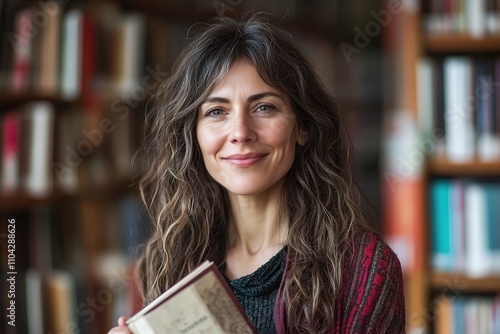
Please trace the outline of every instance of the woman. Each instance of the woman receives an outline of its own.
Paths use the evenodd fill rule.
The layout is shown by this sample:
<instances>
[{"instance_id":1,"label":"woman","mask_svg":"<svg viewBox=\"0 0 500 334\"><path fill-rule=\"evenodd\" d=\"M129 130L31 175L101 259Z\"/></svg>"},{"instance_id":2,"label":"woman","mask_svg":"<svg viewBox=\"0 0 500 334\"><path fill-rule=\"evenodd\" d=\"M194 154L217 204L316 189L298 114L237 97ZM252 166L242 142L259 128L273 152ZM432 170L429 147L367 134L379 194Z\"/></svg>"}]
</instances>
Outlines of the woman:
<instances>
[{"instance_id":1,"label":"woman","mask_svg":"<svg viewBox=\"0 0 500 334\"><path fill-rule=\"evenodd\" d=\"M210 259L217 263L246 312L260 333L403 333L405 321L402 275L398 259L385 243L370 231L360 210L357 188L353 180L350 163L351 149L338 106L326 92L311 66L293 44L290 35L255 17L243 23L223 17L209 26L188 44L180 56L172 75L160 88L156 96L156 104L147 117L148 132L144 150L147 168L140 185L142 197L154 222L156 231L148 243L138 267L144 303L148 304L205 260ZM123 316L112 333L127 333Z\"/></svg>"}]
</instances>

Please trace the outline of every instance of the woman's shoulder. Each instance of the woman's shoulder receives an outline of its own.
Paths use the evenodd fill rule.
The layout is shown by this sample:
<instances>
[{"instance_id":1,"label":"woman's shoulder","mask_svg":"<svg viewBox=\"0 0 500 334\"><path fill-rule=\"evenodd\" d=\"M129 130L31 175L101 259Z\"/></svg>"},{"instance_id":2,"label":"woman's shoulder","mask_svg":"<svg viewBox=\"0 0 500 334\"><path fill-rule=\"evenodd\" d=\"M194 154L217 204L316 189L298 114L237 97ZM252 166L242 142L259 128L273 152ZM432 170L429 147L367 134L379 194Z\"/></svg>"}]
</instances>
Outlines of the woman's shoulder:
<instances>
[{"instance_id":1,"label":"woman's shoulder","mask_svg":"<svg viewBox=\"0 0 500 334\"><path fill-rule=\"evenodd\" d=\"M392 328L395 333L404 333L405 314L404 309L403 277L400 263L396 255L381 237L371 232L363 232L356 236L356 240L353 244L351 255L345 259L342 282L343 286L340 300L343 320L342 328L355 328L361 330L355 332L386 333L386 329Z\"/></svg>"},{"instance_id":2,"label":"woman's shoulder","mask_svg":"<svg viewBox=\"0 0 500 334\"><path fill-rule=\"evenodd\" d=\"M359 286L367 284L392 284L396 286L402 285L402 270L400 262L397 256L394 252L381 237L374 233L367 231L357 235L353 243L351 252L349 256L345 258L344 271L344 284Z\"/></svg>"},{"instance_id":3,"label":"woman's shoulder","mask_svg":"<svg viewBox=\"0 0 500 334\"><path fill-rule=\"evenodd\" d=\"M389 266L394 267L400 271L401 269L401 265L397 256L387 243L378 235L370 231L365 231L357 234L353 243L352 246L351 252L347 252L352 256L346 260L346 266L351 267L354 263L358 266L363 266L370 265L376 267L380 267Z\"/></svg>"}]
</instances>

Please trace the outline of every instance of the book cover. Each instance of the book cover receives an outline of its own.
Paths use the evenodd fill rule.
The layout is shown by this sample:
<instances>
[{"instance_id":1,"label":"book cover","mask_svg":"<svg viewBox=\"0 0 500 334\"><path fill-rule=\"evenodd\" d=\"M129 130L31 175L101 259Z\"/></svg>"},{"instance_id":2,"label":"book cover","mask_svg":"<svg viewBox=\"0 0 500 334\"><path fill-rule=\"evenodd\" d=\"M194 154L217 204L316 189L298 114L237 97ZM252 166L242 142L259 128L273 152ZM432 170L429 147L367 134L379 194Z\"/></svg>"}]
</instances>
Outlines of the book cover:
<instances>
[{"instance_id":1,"label":"book cover","mask_svg":"<svg viewBox=\"0 0 500 334\"><path fill-rule=\"evenodd\" d=\"M53 143L53 134L55 114L54 106L48 102L40 101L27 105L24 116L31 124L31 128L27 167L27 172L25 180L25 188L28 194L38 197L43 197L52 193L52 173L50 166L53 155L52 147Z\"/></svg>"},{"instance_id":2,"label":"book cover","mask_svg":"<svg viewBox=\"0 0 500 334\"><path fill-rule=\"evenodd\" d=\"M10 112L3 116L2 146L3 146L2 155L1 172L2 170L1 181L1 187L2 193L8 195L13 193L18 190L19 176L19 158L20 154L19 145L19 135L20 121L18 112Z\"/></svg>"},{"instance_id":3,"label":"book cover","mask_svg":"<svg viewBox=\"0 0 500 334\"><path fill-rule=\"evenodd\" d=\"M472 85L473 66L470 57L453 56L445 59L443 64L444 92L445 123L446 133L445 143L447 156L451 162L460 163L472 161L475 154L475 137L473 124L474 120L473 116L474 106L470 106L470 100L473 96Z\"/></svg>"},{"instance_id":4,"label":"book cover","mask_svg":"<svg viewBox=\"0 0 500 334\"><path fill-rule=\"evenodd\" d=\"M62 96L66 99L69 100L75 99L80 96L81 90L81 73L83 25L83 12L78 9L70 9L65 15L63 19L62 28L63 31L61 51L61 63L62 61L60 77L61 85L60 87Z\"/></svg>"},{"instance_id":5,"label":"book cover","mask_svg":"<svg viewBox=\"0 0 500 334\"><path fill-rule=\"evenodd\" d=\"M481 277L489 274L490 263L489 262L487 229L486 204L486 193L483 185L476 183L471 183L466 186L465 194L466 234L466 245L465 270L466 274L472 277Z\"/></svg>"},{"instance_id":6,"label":"book cover","mask_svg":"<svg viewBox=\"0 0 500 334\"><path fill-rule=\"evenodd\" d=\"M486 192L486 213L487 219L486 226L487 230L486 233L487 237L488 251L490 259L491 268L490 269L493 274L500 274L500 206L498 205L500 202L500 184L485 184Z\"/></svg>"},{"instance_id":7,"label":"book cover","mask_svg":"<svg viewBox=\"0 0 500 334\"><path fill-rule=\"evenodd\" d=\"M39 90L44 93L51 94L57 93L59 86L59 74L60 52L61 21L62 11L60 10L56 10L49 15L47 24L41 32L41 46L39 51L40 63L40 72L39 79L36 85Z\"/></svg>"},{"instance_id":8,"label":"book cover","mask_svg":"<svg viewBox=\"0 0 500 334\"><path fill-rule=\"evenodd\" d=\"M451 242L451 227L452 225L450 219L450 181L446 180L438 180L431 183L430 195L431 201L430 205L431 211L431 227L432 249L432 265L435 270L450 271L453 269L453 248Z\"/></svg>"},{"instance_id":9,"label":"book cover","mask_svg":"<svg viewBox=\"0 0 500 334\"><path fill-rule=\"evenodd\" d=\"M32 19L33 9L31 8L27 8L18 13L16 17L16 34L11 37L14 44L13 66L12 79L11 84L14 90L18 91L27 89L29 85L30 63L30 59L32 52L32 42L33 34L30 33L33 29Z\"/></svg>"},{"instance_id":10,"label":"book cover","mask_svg":"<svg viewBox=\"0 0 500 334\"><path fill-rule=\"evenodd\" d=\"M242 333L256 333L253 326L214 263L210 261L206 261L196 269L127 321L129 328L134 334L179 333L187 334L194 333Z\"/></svg>"}]
</instances>

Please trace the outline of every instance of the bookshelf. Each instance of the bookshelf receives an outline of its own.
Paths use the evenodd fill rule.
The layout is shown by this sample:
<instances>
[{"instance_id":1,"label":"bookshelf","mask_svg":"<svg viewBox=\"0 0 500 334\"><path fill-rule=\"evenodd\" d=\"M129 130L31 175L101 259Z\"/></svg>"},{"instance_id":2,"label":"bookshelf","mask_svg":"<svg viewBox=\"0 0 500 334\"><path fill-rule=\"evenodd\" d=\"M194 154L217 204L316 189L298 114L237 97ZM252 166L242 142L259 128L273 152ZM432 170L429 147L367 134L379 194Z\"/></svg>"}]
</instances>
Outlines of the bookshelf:
<instances>
[{"instance_id":1,"label":"bookshelf","mask_svg":"<svg viewBox=\"0 0 500 334\"><path fill-rule=\"evenodd\" d=\"M428 52L439 53L459 53L463 52L470 53L475 52L479 53L494 52L500 52L500 36L486 36L479 38L473 38L469 36L465 36L457 35L459 36L441 35L426 35L423 39L423 46Z\"/></svg>"},{"instance_id":2,"label":"bookshelf","mask_svg":"<svg viewBox=\"0 0 500 334\"><path fill-rule=\"evenodd\" d=\"M478 278L472 278L468 276L461 274L452 274L448 273L436 272L431 275L430 284L432 289L443 289L449 287L451 284L455 286L460 287L461 292L473 293L471 292L484 293L488 293L492 291L500 291L500 280L498 276L489 276Z\"/></svg>"},{"instance_id":3,"label":"bookshelf","mask_svg":"<svg viewBox=\"0 0 500 334\"><path fill-rule=\"evenodd\" d=\"M385 175L396 176L387 182L386 201L386 229L389 241L402 256L406 284L407 314L407 333L455 333L454 328L467 328L466 333L496 332L500 323L492 321L494 310L499 306L500 284L500 272L488 264L497 262L492 255L499 246L493 237L500 226L500 214L495 210L499 203L495 196L500 188L500 151L495 147L500 141L500 92L497 86L486 94L480 94L481 78L499 79L500 33L495 25L500 21L499 3L495 1L447 1L421 0L407 3L402 13L394 18L394 25L386 28L386 50L396 61L388 67L394 95L386 100L386 112L390 121L386 131L389 142L386 151L397 147L397 152L385 152L388 156ZM482 146L482 141L491 135L493 145ZM463 319L468 319L469 327L464 326ZM456 112L465 112L456 118ZM404 196L406 201L397 198Z\"/></svg>"},{"instance_id":4,"label":"bookshelf","mask_svg":"<svg viewBox=\"0 0 500 334\"><path fill-rule=\"evenodd\" d=\"M6 221L16 220L17 264L17 323L24 324L14 329L2 318L0 322L0 332L8 334L29 332L28 328L40 328L41 332L62 333L103 333L113 326L118 315L129 314L138 309L138 293L131 272L138 245L148 236L148 220L141 206L130 160L141 142L144 111L151 93L144 83L156 88L167 73L193 23L207 21L217 14L212 1L136 1L122 0L50 2L54 7L44 7L49 2L0 0L0 152L0 256L2 260L0 278L5 282L7 257L4 239L8 234ZM378 96L365 99L360 91L374 93L361 72L352 74L356 67L343 66L344 58L336 46L340 40L352 40L351 35L339 35L338 31L351 32L353 26L373 5L346 5L336 1L318 1L313 4L303 0L287 1L286 6L266 1L247 0L243 1L220 1L234 6L224 14L237 17L249 11L269 11L282 18L283 23L312 56L319 59L316 64L333 92L343 90L337 97L347 113L358 113L357 126L362 122L363 113L382 112ZM51 16L45 23L40 23L20 54L14 52L8 36L22 35L17 29L21 14L41 18ZM41 137L34 132L35 124L28 109L43 105L47 123ZM376 140L358 140L357 143L370 142L362 153L370 156L368 169L377 164ZM356 60L359 65L377 55L369 46ZM31 169L43 182L34 192L29 186ZM8 136L13 156L5 157ZM28 306L27 293L38 297ZM30 155L44 151L44 157L35 159ZM0 300L1 308L9 301L3 294ZM356 87L356 95L344 86ZM42 142L42 150L31 149ZM337 22L339 17L346 21L341 26ZM76 53L68 45L81 48ZM53 70L41 73L40 68ZM376 199L377 189L371 191ZM13 167L6 167L7 159ZM14 85L14 74L19 82Z\"/></svg>"}]
</instances>

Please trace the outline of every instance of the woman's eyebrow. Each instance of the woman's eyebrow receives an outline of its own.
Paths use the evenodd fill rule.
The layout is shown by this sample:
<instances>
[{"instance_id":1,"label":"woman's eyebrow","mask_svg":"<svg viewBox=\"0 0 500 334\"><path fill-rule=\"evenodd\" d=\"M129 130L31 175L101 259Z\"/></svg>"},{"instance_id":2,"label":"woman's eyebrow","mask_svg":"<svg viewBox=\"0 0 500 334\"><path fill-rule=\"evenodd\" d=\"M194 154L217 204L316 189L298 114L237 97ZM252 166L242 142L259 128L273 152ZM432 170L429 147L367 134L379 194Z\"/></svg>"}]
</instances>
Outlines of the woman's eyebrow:
<instances>
[{"instance_id":1,"label":"woman's eyebrow","mask_svg":"<svg viewBox=\"0 0 500 334\"><path fill-rule=\"evenodd\" d=\"M202 101L202 104L209 103L230 103L230 100L226 98L220 97L214 96L216 97L209 97Z\"/></svg>"},{"instance_id":2,"label":"woman's eyebrow","mask_svg":"<svg viewBox=\"0 0 500 334\"><path fill-rule=\"evenodd\" d=\"M270 96L276 97L282 100L284 99L279 94L269 91L266 92L263 92L255 94L249 96L247 100L251 102ZM214 96L212 97L207 97L202 103L202 104L209 103L230 103L230 100L226 98Z\"/></svg>"},{"instance_id":3,"label":"woman's eyebrow","mask_svg":"<svg viewBox=\"0 0 500 334\"><path fill-rule=\"evenodd\" d=\"M270 96L279 98L279 99L283 100L284 99L280 95L276 93L271 91L267 91L267 92L258 93L250 96L248 99L249 103L250 102L261 99L262 98Z\"/></svg>"}]
</instances>

